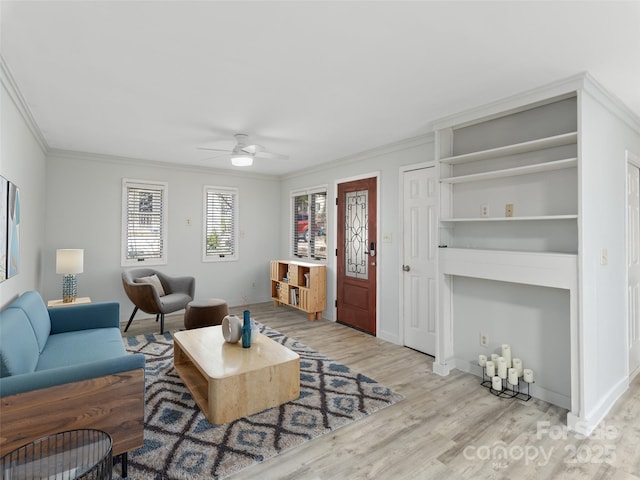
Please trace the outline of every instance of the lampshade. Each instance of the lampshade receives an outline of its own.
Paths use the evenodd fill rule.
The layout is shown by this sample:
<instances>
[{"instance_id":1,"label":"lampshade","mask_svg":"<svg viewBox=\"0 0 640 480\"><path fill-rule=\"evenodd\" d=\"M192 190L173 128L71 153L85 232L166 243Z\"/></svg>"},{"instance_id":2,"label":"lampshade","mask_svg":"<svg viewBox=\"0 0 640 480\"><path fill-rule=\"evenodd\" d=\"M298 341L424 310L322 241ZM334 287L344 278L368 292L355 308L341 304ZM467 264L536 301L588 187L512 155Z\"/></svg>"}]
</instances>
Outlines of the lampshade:
<instances>
[{"instance_id":1,"label":"lampshade","mask_svg":"<svg viewBox=\"0 0 640 480\"><path fill-rule=\"evenodd\" d=\"M233 154L231 157L231 161L232 165L242 167L247 166L251 166L253 162L253 157L249 154Z\"/></svg>"},{"instance_id":2,"label":"lampshade","mask_svg":"<svg viewBox=\"0 0 640 480\"><path fill-rule=\"evenodd\" d=\"M56 252L56 274L75 274L83 272L83 261L84 249L58 249Z\"/></svg>"}]
</instances>

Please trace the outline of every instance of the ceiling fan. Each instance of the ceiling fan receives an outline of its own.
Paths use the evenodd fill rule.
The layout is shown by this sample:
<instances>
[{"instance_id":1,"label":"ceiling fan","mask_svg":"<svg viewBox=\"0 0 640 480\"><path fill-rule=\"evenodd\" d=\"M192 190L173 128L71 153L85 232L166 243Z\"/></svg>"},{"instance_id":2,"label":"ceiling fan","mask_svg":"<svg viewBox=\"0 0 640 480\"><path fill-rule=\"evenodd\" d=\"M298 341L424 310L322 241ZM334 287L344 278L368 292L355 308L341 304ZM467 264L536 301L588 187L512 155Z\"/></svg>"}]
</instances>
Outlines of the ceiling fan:
<instances>
[{"instance_id":1,"label":"ceiling fan","mask_svg":"<svg viewBox=\"0 0 640 480\"><path fill-rule=\"evenodd\" d=\"M263 146L251 143L248 135L244 134L234 134L237 144L232 150L203 147L198 147L198 149L203 150L224 152L230 154L231 161L232 165L242 167L252 165L254 158L287 159L288 156L266 151L266 150Z\"/></svg>"}]
</instances>

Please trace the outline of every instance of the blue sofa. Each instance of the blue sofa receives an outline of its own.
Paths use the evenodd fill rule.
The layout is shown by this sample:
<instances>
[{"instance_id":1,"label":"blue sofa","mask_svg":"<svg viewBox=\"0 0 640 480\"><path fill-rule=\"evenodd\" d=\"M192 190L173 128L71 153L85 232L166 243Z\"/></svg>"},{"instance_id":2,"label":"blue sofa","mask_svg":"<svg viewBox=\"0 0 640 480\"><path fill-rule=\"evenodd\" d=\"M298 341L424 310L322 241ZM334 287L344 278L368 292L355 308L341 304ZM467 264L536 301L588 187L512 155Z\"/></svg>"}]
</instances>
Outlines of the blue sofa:
<instances>
[{"instance_id":1,"label":"blue sofa","mask_svg":"<svg viewBox=\"0 0 640 480\"><path fill-rule=\"evenodd\" d=\"M0 314L0 404L2 412L0 442L1 455L33 440L52 433L80 428L95 428L106 431L112 436L114 456L123 455L123 470L126 470L126 452L142 446L144 427L144 355L126 353L119 327L119 303L109 302L47 308L38 292L26 292L7 306Z\"/></svg>"}]
</instances>

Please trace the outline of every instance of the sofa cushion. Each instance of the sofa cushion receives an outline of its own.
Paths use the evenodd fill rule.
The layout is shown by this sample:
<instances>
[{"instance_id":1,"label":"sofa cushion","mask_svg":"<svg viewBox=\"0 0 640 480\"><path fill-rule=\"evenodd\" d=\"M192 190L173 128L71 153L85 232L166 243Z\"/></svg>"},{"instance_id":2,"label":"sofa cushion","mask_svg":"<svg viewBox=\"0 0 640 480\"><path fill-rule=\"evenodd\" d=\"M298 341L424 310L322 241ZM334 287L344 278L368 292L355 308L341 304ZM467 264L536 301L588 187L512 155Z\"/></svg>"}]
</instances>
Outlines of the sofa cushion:
<instances>
[{"instance_id":1,"label":"sofa cushion","mask_svg":"<svg viewBox=\"0 0 640 480\"><path fill-rule=\"evenodd\" d=\"M166 312L170 312L178 310L183 308L193 299L185 293L175 293L173 294L169 294L159 299L162 307L161 310Z\"/></svg>"},{"instance_id":2,"label":"sofa cushion","mask_svg":"<svg viewBox=\"0 0 640 480\"><path fill-rule=\"evenodd\" d=\"M21 295L18 299L11 303L10 308L19 308L23 310L27 317L34 331L40 352L43 350L50 334L51 330L51 324L48 311L39 293L35 291L27 291Z\"/></svg>"},{"instance_id":3,"label":"sofa cushion","mask_svg":"<svg viewBox=\"0 0 640 480\"><path fill-rule=\"evenodd\" d=\"M4 377L33 372L37 365L39 354L39 349L37 340L33 329L24 311L18 308L8 308L0 314L0 377Z\"/></svg>"},{"instance_id":4,"label":"sofa cushion","mask_svg":"<svg viewBox=\"0 0 640 480\"><path fill-rule=\"evenodd\" d=\"M36 367L36 371L51 369L116 358L127 355L119 329L113 328L96 328L96 329L68 332L51 335L44 350L40 353L40 358Z\"/></svg>"},{"instance_id":5,"label":"sofa cushion","mask_svg":"<svg viewBox=\"0 0 640 480\"><path fill-rule=\"evenodd\" d=\"M158 296L163 297L165 293L163 286L159 278L156 274L150 275L152 276L141 277L134 279L134 282L139 283L148 283L154 286L158 292Z\"/></svg>"}]
</instances>

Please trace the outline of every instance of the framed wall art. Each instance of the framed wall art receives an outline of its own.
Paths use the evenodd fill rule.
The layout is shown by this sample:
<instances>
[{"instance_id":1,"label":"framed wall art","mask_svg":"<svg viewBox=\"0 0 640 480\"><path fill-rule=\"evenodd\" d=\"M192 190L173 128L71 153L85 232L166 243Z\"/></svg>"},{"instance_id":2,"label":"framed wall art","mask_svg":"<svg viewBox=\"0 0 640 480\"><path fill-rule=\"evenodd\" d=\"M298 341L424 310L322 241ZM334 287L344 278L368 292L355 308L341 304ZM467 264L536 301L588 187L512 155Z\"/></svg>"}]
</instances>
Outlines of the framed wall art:
<instances>
[{"instance_id":1,"label":"framed wall art","mask_svg":"<svg viewBox=\"0 0 640 480\"><path fill-rule=\"evenodd\" d=\"M8 180L1 176L0 177L0 282L7 280L8 250Z\"/></svg>"},{"instance_id":2,"label":"framed wall art","mask_svg":"<svg viewBox=\"0 0 640 480\"><path fill-rule=\"evenodd\" d=\"M8 182L8 189L7 212L7 256L6 277L10 278L19 272L20 256L20 201L19 188L11 182Z\"/></svg>"}]
</instances>

